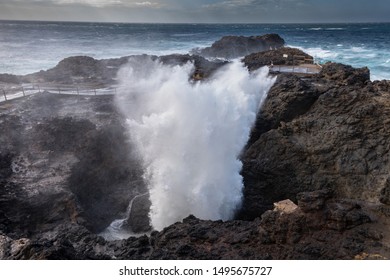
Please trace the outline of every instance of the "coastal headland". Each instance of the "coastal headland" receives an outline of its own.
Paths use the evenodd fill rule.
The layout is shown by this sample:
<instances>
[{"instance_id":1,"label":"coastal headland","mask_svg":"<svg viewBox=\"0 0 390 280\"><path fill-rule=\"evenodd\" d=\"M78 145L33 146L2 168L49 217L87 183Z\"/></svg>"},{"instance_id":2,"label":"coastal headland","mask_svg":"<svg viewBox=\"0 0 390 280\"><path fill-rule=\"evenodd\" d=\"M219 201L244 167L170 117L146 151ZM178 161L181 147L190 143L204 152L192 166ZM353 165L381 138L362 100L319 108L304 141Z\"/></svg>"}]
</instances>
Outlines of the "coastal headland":
<instances>
[{"instance_id":1,"label":"coastal headland","mask_svg":"<svg viewBox=\"0 0 390 280\"><path fill-rule=\"evenodd\" d=\"M147 191L140 162L128 138L125 118L115 105L114 95L98 95L94 96L55 94L45 90L23 97L0 102L0 259L388 259L390 255L390 140L390 81L371 81L369 68L357 68L337 63L327 63L319 66L319 73L311 73L274 71L270 75L278 76L258 114L248 142L240 155L244 185L242 206L232 221L207 221L190 216L160 231L151 231L148 219L149 202L146 196L132 202L134 212L127 222L140 236L119 240L106 240L98 234L125 212L131 199ZM266 66L300 66L304 64L314 65L313 57L297 49L285 47L284 40L275 34L254 37L239 37L229 36L202 50L194 50L187 55L148 56L153 60L170 65L194 64L193 71L188 78L195 83L207 82L222 67L230 63L226 58L243 57L242 62L250 72ZM29 83L49 85L75 85L92 84L101 88L115 85L118 70L127 63L129 57L98 60L91 57L79 56L63 59L55 68L22 76L0 74L0 85L10 87ZM145 56L133 56L139 60Z\"/></svg>"}]
</instances>

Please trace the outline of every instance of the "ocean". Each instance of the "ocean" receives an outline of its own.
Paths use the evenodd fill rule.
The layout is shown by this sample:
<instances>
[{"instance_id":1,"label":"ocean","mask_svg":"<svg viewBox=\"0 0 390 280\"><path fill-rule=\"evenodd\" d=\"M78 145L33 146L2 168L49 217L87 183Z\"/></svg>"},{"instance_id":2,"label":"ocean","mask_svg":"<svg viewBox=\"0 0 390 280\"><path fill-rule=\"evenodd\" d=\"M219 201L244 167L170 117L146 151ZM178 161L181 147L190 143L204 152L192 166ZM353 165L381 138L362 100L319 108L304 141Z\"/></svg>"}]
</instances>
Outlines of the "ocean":
<instances>
[{"instance_id":1,"label":"ocean","mask_svg":"<svg viewBox=\"0 0 390 280\"><path fill-rule=\"evenodd\" d=\"M358 67L369 66L372 80L390 79L390 23L330 24L142 24L120 23L42 22L10 21L0 21L0 73L21 74L26 74L51 68L64 58L77 55L88 55L97 59L108 58L113 58L137 54L152 54L159 55L175 53L187 53L194 48L199 48L211 45L215 41L226 35L260 35L268 33L276 33L284 38L288 46L300 48L313 56L317 62L334 61Z\"/></svg>"}]
</instances>

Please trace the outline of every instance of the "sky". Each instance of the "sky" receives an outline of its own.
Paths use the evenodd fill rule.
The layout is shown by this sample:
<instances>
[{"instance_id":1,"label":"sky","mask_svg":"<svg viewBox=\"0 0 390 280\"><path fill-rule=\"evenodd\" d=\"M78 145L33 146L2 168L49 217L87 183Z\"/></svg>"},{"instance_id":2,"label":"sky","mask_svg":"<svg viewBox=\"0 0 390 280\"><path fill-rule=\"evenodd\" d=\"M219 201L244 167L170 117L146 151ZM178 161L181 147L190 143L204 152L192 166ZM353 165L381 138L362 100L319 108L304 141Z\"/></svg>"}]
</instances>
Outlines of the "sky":
<instances>
[{"instance_id":1,"label":"sky","mask_svg":"<svg viewBox=\"0 0 390 280\"><path fill-rule=\"evenodd\" d=\"M390 0L201 0L197 1L191 0L91 0L0 0L0 20L29 20L115 22L146 22L169 23L274 23L347 22L390 22Z\"/></svg>"}]
</instances>

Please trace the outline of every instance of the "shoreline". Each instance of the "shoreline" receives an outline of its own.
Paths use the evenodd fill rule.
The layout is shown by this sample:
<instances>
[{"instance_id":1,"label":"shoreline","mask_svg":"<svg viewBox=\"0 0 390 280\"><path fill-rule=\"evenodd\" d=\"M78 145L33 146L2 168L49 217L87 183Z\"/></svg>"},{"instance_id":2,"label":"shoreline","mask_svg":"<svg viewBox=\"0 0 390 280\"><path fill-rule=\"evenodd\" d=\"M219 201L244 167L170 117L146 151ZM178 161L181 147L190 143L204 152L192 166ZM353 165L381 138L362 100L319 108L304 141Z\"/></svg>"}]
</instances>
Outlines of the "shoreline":
<instances>
[{"instance_id":1,"label":"shoreline","mask_svg":"<svg viewBox=\"0 0 390 280\"><path fill-rule=\"evenodd\" d=\"M0 211L0 259L313 259L390 259L390 179L388 172L390 165L390 129L388 118L390 111L390 81L370 81L369 70L336 63L323 64L320 73L304 77L288 73L279 74L256 118L250 137L240 156L244 185L242 206L232 221L203 221L191 215L159 231L152 231L149 236L132 237L119 241L107 241L96 235L126 212L130 201L147 190L139 157L128 139L125 116L118 110L113 95L97 95L95 99L82 95L53 94L46 92L0 103L0 129L5 132L0 136L0 196L3 202ZM32 78L72 82L76 81L113 82L112 72L101 66L116 66L118 70L128 59L100 61L87 56L64 59L55 69L36 73ZM211 62L199 56L171 55L162 57L151 57L169 65L183 65L191 61L196 67L187 79L206 84L226 62ZM300 50L280 48L247 55L243 61L251 72L271 62L283 65L294 65L298 60L291 55L301 55ZM145 201L139 201L131 206L137 225L148 226L144 217L148 212ZM291 56L280 56L289 50ZM302 60L311 59L307 54ZM80 72L80 66L87 66ZM229 53L230 49L220 48Z\"/></svg>"},{"instance_id":2,"label":"shoreline","mask_svg":"<svg viewBox=\"0 0 390 280\"><path fill-rule=\"evenodd\" d=\"M197 47L203 48L225 35L242 35L247 36L272 32L283 34L289 46L297 46L314 57L322 63L332 61L359 67L369 66L373 74L373 80L388 78L388 47L381 37L389 34L389 24L385 23L383 27L379 26L372 29L368 26L355 26L339 27L344 30L327 30L326 26L297 25L292 27L279 25L270 28L263 25L241 25L236 28L234 24L220 27L212 25L208 28L190 25L183 28L179 25L168 28L163 27L145 31L141 27L127 28L115 28L115 24L100 28L85 24L85 28L71 28L71 26L45 28L44 24L40 29L31 27L4 29L7 41L3 42L5 49L1 58L3 62L2 72L27 74L36 71L53 67L58 61L67 57L78 55L87 55L97 59L122 57L128 55L147 53L151 55L161 55L178 52L184 54ZM110 48L101 43L105 41L109 42L118 47ZM42 35L41 40L29 35L37 32ZM146 38L137 37L140 32L146 32ZM68 37L72 44L64 42L62 36ZM30 46L32 57L28 57L29 51L28 46ZM18 37L14 37L13 33L20 34ZM53 34L52 31L60 32L57 35ZM62 57L57 55L63 53ZM40 46L39 50L35 46Z\"/></svg>"}]
</instances>

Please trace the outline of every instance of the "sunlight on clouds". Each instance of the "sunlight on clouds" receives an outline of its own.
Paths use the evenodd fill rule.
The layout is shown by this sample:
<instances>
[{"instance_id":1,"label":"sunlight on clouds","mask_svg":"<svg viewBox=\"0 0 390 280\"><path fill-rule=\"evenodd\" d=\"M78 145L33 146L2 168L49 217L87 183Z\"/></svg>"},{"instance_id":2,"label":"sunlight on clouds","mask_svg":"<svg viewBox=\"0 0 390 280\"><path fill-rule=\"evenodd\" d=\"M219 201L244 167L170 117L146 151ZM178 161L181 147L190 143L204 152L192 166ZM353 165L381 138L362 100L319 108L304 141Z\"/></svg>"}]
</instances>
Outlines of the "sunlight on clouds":
<instances>
[{"instance_id":1,"label":"sunlight on clouds","mask_svg":"<svg viewBox=\"0 0 390 280\"><path fill-rule=\"evenodd\" d=\"M140 6L147 6L149 7L154 6L158 6L161 4L154 2L144 1L146 2L136 2L135 5Z\"/></svg>"},{"instance_id":2,"label":"sunlight on clouds","mask_svg":"<svg viewBox=\"0 0 390 280\"><path fill-rule=\"evenodd\" d=\"M76 0L52 0L52 2L60 4L79 4L92 6L99 7L110 6L115 5L119 5L123 4L124 1L120 0Z\"/></svg>"},{"instance_id":3,"label":"sunlight on clouds","mask_svg":"<svg viewBox=\"0 0 390 280\"><path fill-rule=\"evenodd\" d=\"M252 0L231 0L227 1L218 2L211 4L207 4L203 5L203 7L208 8L233 8L239 6L244 6L252 3L254 1Z\"/></svg>"},{"instance_id":4,"label":"sunlight on clouds","mask_svg":"<svg viewBox=\"0 0 390 280\"><path fill-rule=\"evenodd\" d=\"M61 5L81 5L95 7L119 6L128 7L154 7L154 8L163 6L163 5L157 2L130 0L32 0L31 2L49 3ZM19 2L23 2L23 0L15 0L13 1Z\"/></svg>"}]
</instances>

